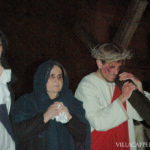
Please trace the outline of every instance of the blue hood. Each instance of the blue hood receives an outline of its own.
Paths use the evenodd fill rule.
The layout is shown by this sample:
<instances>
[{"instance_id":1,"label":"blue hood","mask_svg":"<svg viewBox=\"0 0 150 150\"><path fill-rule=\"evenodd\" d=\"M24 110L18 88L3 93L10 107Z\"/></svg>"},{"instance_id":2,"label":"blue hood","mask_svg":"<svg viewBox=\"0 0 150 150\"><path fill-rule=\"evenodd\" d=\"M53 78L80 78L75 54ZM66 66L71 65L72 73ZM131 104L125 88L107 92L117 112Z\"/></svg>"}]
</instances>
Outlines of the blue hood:
<instances>
[{"instance_id":1,"label":"blue hood","mask_svg":"<svg viewBox=\"0 0 150 150\"><path fill-rule=\"evenodd\" d=\"M69 88L69 82L67 74L65 70L62 65L61 66L58 62L51 60L49 60L44 63L40 65L36 72L34 76L34 81L33 92L29 94L27 94L19 98L16 103L13 110L14 118L12 119L16 122L19 122L33 118L34 116L45 112L50 105L57 101L63 102L64 105L68 108L70 113L73 114L78 117L79 120L87 124L87 133L86 146L86 150L90 150L90 130L89 125L86 119L85 118L85 111L83 110L82 103L76 99L73 95L71 90ZM74 146L74 142L72 137L63 124L54 120L50 120L48 130L36 136L39 136L44 139L48 132L48 141L49 149L47 150L75 150ZM62 69L64 73L64 78L62 90L60 92L58 97L51 101L46 91L46 84L48 80L50 72L52 69L54 65L58 64ZM60 146L63 145L63 147Z\"/></svg>"}]
</instances>

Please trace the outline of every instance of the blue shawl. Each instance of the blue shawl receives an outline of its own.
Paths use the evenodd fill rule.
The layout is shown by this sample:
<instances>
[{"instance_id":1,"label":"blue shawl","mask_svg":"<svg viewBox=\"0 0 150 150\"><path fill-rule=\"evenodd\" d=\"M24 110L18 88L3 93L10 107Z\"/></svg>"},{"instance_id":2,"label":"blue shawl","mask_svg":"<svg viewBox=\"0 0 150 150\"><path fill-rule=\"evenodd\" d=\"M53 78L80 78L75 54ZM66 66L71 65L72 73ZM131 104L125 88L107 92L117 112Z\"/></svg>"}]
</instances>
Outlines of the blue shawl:
<instances>
[{"instance_id":1,"label":"blue shawl","mask_svg":"<svg viewBox=\"0 0 150 150\"><path fill-rule=\"evenodd\" d=\"M87 135L85 143L85 150L90 150L90 128L88 123L86 119L85 118L85 113L82 106L82 103L75 98L69 88L69 83L67 74L65 70L62 65L57 62L52 60L49 60L44 63L40 65L36 73L35 72L33 87L33 92L25 95L20 98L17 101L14 107L13 111L14 117L13 117L15 122L21 122L21 121L30 119L36 115L40 114L45 112L50 105L57 101L63 102L66 107L68 108L70 113L76 115L80 120L81 121L87 124ZM49 124L48 130L45 131L38 135L36 136L38 136L42 139L46 138L47 133L48 135L48 150L75 150L74 141L72 137L66 128L63 124L54 120L51 120ZM63 71L64 75L63 86L61 91L60 92L58 97L53 100L50 100L49 96L47 95L46 88L46 84L48 80L50 72L54 65L56 65L56 63L60 65ZM46 150L43 147L42 150Z\"/></svg>"}]
</instances>

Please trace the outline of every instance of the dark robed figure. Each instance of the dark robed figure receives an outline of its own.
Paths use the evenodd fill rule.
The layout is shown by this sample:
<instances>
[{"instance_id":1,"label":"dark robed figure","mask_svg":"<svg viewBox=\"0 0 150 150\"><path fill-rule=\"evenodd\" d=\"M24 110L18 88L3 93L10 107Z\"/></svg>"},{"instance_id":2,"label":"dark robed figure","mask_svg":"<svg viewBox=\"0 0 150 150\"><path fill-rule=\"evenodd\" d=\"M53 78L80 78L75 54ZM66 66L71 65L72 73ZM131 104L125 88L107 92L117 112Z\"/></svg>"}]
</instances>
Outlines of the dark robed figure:
<instances>
[{"instance_id":1,"label":"dark robed figure","mask_svg":"<svg viewBox=\"0 0 150 150\"><path fill-rule=\"evenodd\" d=\"M82 107L82 103L75 99L69 87L68 77L66 72L62 65L55 61L50 60L40 65L34 77L34 81L33 92L29 94L24 95L17 100L15 105L13 109L13 120L16 134L17 138L17 149L22 150L83 150L90 150L90 128L88 123L85 118L85 113Z\"/></svg>"}]
</instances>

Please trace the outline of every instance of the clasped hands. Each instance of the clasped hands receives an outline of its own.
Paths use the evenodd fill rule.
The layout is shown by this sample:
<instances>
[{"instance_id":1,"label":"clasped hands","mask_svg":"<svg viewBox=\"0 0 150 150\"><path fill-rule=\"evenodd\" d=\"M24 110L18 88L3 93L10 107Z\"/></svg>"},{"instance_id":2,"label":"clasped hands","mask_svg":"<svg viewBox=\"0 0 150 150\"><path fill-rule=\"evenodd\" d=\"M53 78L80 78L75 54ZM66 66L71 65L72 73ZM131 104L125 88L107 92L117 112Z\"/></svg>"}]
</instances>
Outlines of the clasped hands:
<instances>
[{"instance_id":1,"label":"clasped hands","mask_svg":"<svg viewBox=\"0 0 150 150\"><path fill-rule=\"evenodd\" d=\"M65 113L67 117L68 121L72 118L71 114L69 112L68 108L61 102L54 102L53 104L49 106L47 110L44 114L44 122L46 123L50 120L57 116L61 113L65 112Z\"/></svg>"},{"instance_id":2,"label":"clasped hands","mask_svg":"<svg viewBox=\"0 0 150 150\"><path fill-rule=\"evenodd\" d=\"M121 94L119 97L119 98L123 104L128 98L130 98L131 95L134 90L137 89L142 93L144 93L141 81L132 74L130 73L124 72L120 74L119 75L119 79L120 81L124 81L129 79L133 82L130 82L128 81L124 83L122 87Z\"/></svg>"}]
</instances>

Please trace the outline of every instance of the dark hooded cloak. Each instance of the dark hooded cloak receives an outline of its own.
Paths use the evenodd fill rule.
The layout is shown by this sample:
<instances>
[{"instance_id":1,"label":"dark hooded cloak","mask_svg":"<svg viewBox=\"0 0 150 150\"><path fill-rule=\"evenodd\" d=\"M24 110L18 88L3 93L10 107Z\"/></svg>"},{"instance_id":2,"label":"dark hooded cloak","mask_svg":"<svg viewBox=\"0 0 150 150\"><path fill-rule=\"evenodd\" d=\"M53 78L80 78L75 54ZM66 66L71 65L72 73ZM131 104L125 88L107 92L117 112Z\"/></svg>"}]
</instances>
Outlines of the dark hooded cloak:
<instances>
[{"instance_id":1,"label":"dark hooded cloak","mask_svg":"<svg viewBox=\"0 0 150 150\"><path fill-rule=\"evenodd\" d=\"M25 95L18 99L13 109L13 120L16 131L18 147L18 149L33 150L85 150L90 150L90 128L88 123L85 117L85 113L82 106L82 103L75 98L69 88L69 83L67 74L65 70L62 65L55 61L50 60L40 65L34 77L34 81L33 92ZM60 123L55 120L50 120L47 124L43 123L43 114L47 109L51 105L57 101L62 102L68 109L72 116L72 119L68 123L64 124ZM53 100L51 100L47 94L46 89L46 84L48 80L50 72L54 65L58 65L62 70L64 75L63 86L60 92L58 97ZM85 133L87 134L81 134L85 131L82 130L86 130ZM75 135L71 133L78 133ZM82 137L87 136L84 138Z\"/></svg>"}]
</instances>

